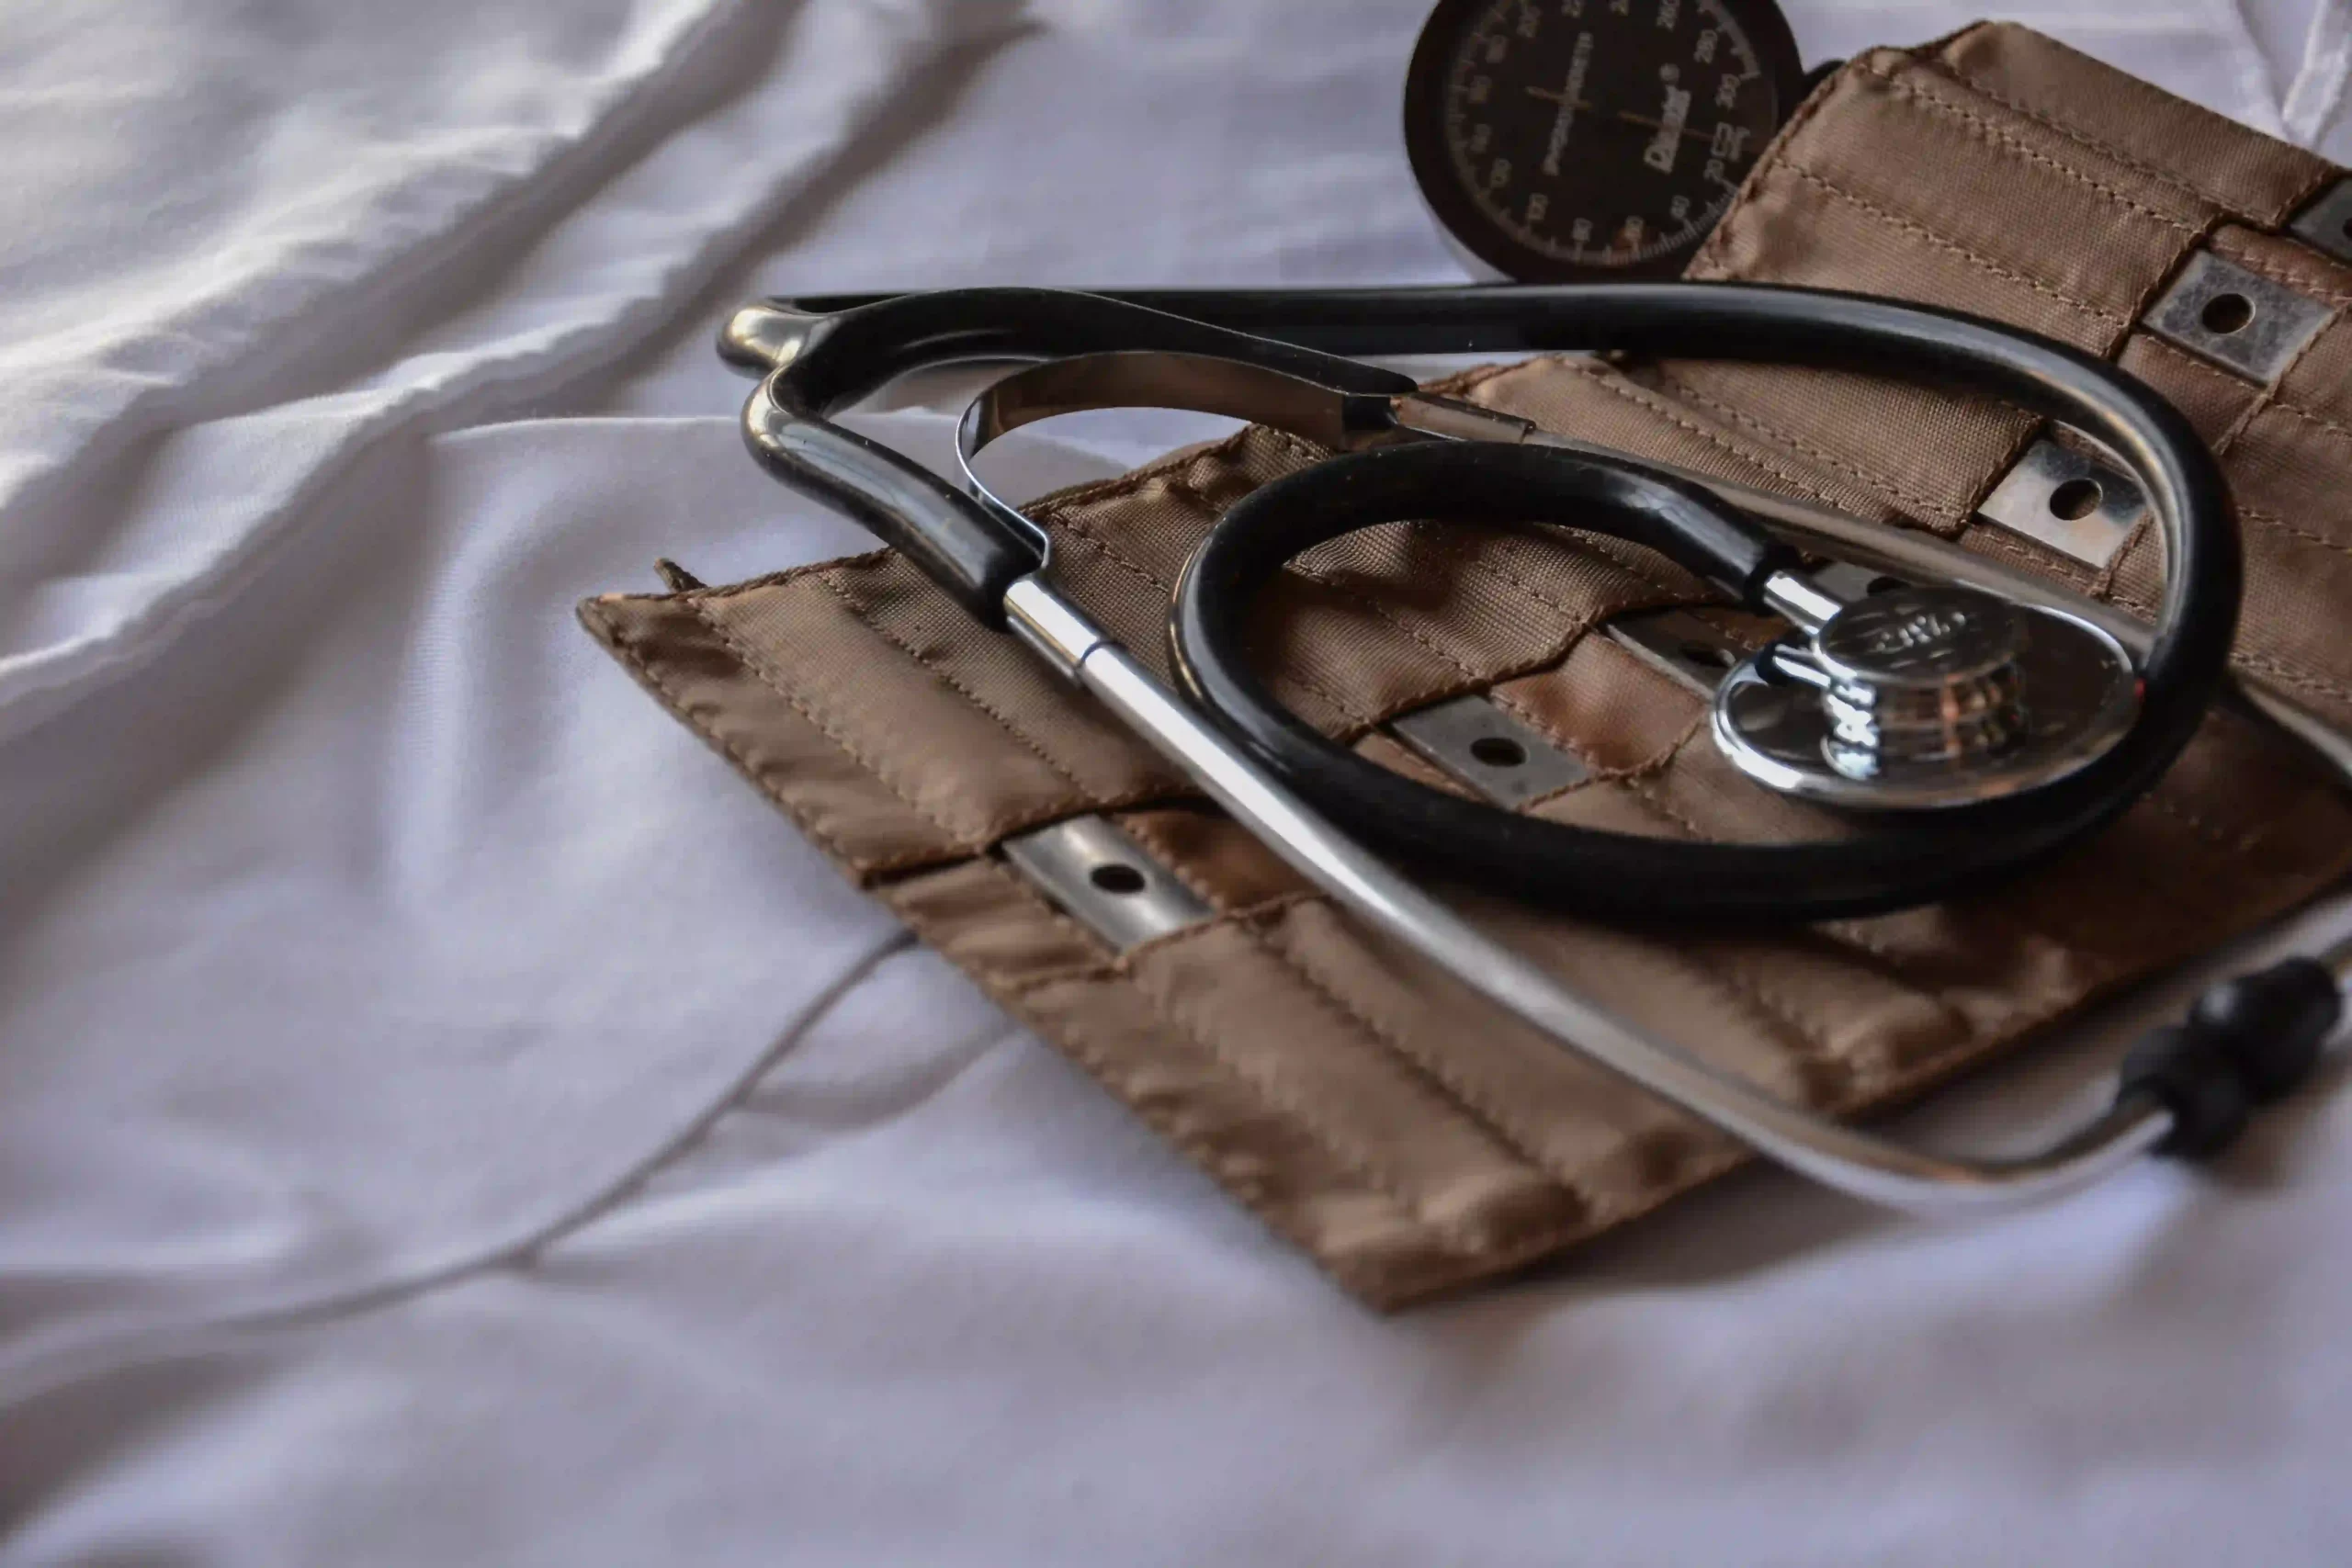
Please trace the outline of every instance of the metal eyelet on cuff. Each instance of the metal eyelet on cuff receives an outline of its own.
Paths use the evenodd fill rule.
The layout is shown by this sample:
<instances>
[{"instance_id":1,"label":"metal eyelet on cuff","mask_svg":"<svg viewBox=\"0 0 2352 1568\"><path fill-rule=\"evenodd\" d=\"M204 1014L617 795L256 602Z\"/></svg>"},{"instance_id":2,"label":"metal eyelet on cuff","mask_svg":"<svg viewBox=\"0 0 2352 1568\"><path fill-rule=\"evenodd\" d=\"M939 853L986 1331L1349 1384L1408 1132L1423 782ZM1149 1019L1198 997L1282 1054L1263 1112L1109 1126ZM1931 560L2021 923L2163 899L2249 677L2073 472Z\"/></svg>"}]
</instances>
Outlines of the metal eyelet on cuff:
<instances>
[{"instance_id":1,"label":"metal eyelet on cuff","mask_svg":"<svg viewBox=\"0 0 2352 1568\"><path fill-rule=\"evenodd\" d=\"M2330 306L2203 250L2192 254L2181 274L2142 320L2142 326L2165 340L2259 383L2269 385L2317 334L2333 314Z\"/></svg>"}]
</instances>

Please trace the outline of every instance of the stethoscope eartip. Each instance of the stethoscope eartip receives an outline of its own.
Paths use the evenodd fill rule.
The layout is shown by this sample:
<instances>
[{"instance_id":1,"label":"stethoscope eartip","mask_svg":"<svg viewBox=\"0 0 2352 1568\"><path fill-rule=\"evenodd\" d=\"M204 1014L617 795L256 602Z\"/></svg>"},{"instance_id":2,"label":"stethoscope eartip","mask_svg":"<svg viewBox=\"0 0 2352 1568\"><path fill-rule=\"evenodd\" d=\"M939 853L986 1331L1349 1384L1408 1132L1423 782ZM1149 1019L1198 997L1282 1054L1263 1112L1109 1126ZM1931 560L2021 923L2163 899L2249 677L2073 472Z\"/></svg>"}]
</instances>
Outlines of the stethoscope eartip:
<instances>
[{"instance_id":1,"label":"stethoscope eartip","mask_svg":"<svg viewBox=\"0 0 2352 1568\"><path fill-rule=\"evenodd\" d=\"M763 300L739 308L727 319L718 334L717 347L720 358L733 367L762 377L791 364L807 345L812 329L826 317Z\"/></svg>"}]
</instances>

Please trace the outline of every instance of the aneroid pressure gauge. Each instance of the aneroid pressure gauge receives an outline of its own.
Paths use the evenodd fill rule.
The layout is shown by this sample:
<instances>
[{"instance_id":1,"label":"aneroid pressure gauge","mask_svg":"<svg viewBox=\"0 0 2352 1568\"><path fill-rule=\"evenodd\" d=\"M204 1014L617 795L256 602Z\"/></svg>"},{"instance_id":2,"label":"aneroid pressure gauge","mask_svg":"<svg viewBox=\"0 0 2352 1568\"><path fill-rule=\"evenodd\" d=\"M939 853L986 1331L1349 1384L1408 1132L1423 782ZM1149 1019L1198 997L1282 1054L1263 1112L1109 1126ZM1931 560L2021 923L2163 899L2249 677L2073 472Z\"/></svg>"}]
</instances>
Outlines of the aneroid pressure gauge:
<instances>
[{"instance_id":1,"label":"aneroid pressure gauge","mask_svg":"<svg viewBox=\"0 0 2352 1568\"><path fill-rule=\"evenodd\" d=\"M1422 32L1408 76L1404 121L1411 163L1423 195L1446 230L1483 266L1517 281L1539 283L1643 279L1676 276L1724 210L1747 171L1803 95L1807 81L1791 31L1770 0L1442 0Z\"/></svg>"}]
</instances>

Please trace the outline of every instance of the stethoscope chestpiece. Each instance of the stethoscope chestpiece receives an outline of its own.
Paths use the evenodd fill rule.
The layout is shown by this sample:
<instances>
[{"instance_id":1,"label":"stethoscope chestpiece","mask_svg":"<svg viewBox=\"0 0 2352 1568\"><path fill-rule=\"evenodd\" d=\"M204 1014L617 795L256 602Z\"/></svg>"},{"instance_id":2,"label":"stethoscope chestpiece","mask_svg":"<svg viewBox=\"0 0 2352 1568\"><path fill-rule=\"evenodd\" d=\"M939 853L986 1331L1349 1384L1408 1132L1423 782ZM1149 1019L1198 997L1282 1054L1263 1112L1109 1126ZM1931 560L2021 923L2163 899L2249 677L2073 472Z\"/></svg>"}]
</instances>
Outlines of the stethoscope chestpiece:
<instances>
[{"instance_id":1,"label":"stethoscope chestpiece","mask_svg":"<svg viewBox=\"0 0 2352 1568\"><path fill-rule=\"evenodd\" d=\"M2129 732L2138 709L2137 672L2117 640L2083 619L1962 587L1895 585L1840 608L1809 640L1777 641L1735 668L1718 687L1713 711L1713 739L1736 768L1771 789L1849 809L1933 810L1999 799L2057 782L2096 761Z\"/></svg>"}]
</instances>

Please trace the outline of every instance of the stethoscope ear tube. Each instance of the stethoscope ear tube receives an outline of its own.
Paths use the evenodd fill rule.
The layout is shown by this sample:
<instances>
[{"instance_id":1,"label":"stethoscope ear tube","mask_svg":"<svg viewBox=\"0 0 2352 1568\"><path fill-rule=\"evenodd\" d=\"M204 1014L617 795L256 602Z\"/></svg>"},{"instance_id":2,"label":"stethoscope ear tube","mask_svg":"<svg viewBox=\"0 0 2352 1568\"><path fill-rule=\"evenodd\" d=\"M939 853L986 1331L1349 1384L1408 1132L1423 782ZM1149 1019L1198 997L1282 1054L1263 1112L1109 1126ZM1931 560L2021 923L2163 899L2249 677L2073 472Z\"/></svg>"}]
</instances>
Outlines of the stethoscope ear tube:
<instances>
[{"instance_id":1,"label":"stethoscope ear tube","mask_svg":"<svg viewBox=\"0 0 2352 1568\"><path fill-rule=\"evenodd\" d=\"M1240 359L1352 395L1392 397L1418 389L1411 378L1338 355L1149 308L1120 298L1041 288L983 288L876 297L836 314L766 303L738 311L720 333L720 355L745 368L784 375L787 402L820 416L840 411L898 377L926 367L977 359L1047 359L1114 349Z\"/></svg>"},{"instance_id":2,"label":"stethoscope ear tube","mask_svg":"<svg viewBox=\"0 0 2352 1568\"><path fill-rule=\"evenodd\" d=\"M1336 356L1262 339L1110 299L1045 289L993 288L886 297L837 315L763 306L737 312L721 333L720 353L732 363L769 373L746 407L742 428L752 454L775 476L833 505L911 558L968 612L991 627L1004 627L1003 594L1015 580L1045 565L1046 539L1014 510L963 493L925 468L834 423L831 416L911 370L960 360L1049 358L1096 351L1107 345L1210 359L1241 359L1295 383L1338 395L1342 408L1358 400L1385 418L1390 399L1415 391L1412 378Z\"/></svg>"},{"instance_id":3,"label":"stethoscope ear tube","mask_svg":"<svg viewBox=\"0 0 2352 1568\"><path fill-rule=\"evenodd\" d=\"M795 412L778 399L780 375L763 384L746 405L742 427L750 451L775 477L845 513L912 560L967 612L993 630L1005 628L1004 594L1015 581L1044 568L1046 553L1044 538L1015 513L989 507L891 450L820 417Z\"/></svg>"}]
</instances>

